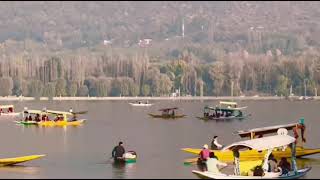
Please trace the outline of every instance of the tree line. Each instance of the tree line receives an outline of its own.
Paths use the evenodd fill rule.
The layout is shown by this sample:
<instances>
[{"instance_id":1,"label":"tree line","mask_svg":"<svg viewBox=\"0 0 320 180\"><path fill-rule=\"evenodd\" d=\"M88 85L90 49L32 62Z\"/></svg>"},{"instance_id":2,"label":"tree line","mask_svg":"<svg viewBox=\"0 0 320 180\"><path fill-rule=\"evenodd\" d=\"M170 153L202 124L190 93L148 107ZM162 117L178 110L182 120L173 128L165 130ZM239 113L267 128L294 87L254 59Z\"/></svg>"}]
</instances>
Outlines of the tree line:
<instances>
[{"instance_id":1,"label":"tree line","mask_svg":"<svg viewBox=\"0 0 320 180\"><path fill-rule=\"evenodd\" d=\"M1 47L0 68L0 96L30 96L34 97L77 96L167 96L179 88L182 95L205 96L245 95L256 94L288 96L290 87L296 95L304 95L304 87L306 83L307 95L312 95L316 94L320 81L320 60L318 50L310 48L295 54L289 55L281 54L278 49L269 51L265 54L249 54L246 50L231 52L215 53L215 58L211 58L210 62L204 60L203 56L199 56L194 48L188 47L177 51L177 56L170 59L163 59L157 60L156 56L152 50L144 49L119 49L115 48L91 49L84 48L76 50L61 51L53 52L39 51L39 47L25 50L8 50L11 44L7 42L6 47ZM20 44L15 44L11 47L18 47Z\"/></svg>"}]
</instances>

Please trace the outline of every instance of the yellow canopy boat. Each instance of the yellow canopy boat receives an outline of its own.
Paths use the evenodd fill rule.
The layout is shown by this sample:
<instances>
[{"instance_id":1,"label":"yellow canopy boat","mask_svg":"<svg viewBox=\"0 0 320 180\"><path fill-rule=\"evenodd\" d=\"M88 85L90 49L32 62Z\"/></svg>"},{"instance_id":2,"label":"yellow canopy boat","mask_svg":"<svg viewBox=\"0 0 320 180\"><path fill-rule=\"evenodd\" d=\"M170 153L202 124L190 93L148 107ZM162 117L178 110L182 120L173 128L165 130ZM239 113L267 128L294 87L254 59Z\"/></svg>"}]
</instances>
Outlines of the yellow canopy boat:
<instances>
[{"instance_id":1,"label":"yellow canopy boat","mask_svg":"<svg viewBox=\"0 0 320 180\"><path fill-rule=\"evenodd\" d=\"M0 159L0 166L4 166L13 165L20 163L21 163L33 160L38 159L45 156L46 155L32 155L28 156L24 156L12 158L8 158Z\"/></svg>"},{"instance_id":2,"label":"yellow canopy boat","mask_svg":"<svg viewBox=\"0 0 320 180\"><path fill-rule=\"evenodd\" d=\"M56 116L56 119L54 120L41 120L39 119L38 121L34 120L26 120L22 119L21 121L16 121L16 123L26 125L30 125L51 126L69 126L69 125L73 126L77 126L82 124L87 120L85 119L77 119L76 116L78 114L83 114L87 112L65 112L61 111L45 110L25 110L24 112L25 114L34 115L39 115L39 118L44 115L48 117L50 115Z\"/></svg>"},{"instance_id":3,"label":"yellow canopy boat","mask_svg":"<svg viewBox=\"0 0 320 180\"><path fill-rule=\"evenodd\" d=\"M262 135L274 133L278 131L278 129L283 128L288 130L292 130L300 124L304 124L304 120L300 119L300 123L294 123L282 125L272 126L268 127L251 129L252 130L241 131L235 132L241 137L248 137L252 140L256 138L257 135ZM247 160L245 161L253 160L251 161L257 160L263 158L263 154L265 154L265 152L261 152L256 150L247 150L240 152L241 153L240 160ZM311 155L320 153L320 149L315 149L305 148L301 146L296 146L296 157L303 157ZM233 155L231 151L212 150L219 159L219 160L226 161L232 161L233 159ZM278 150L274 150L273 154L274 154L275 158L284 157L288 158L291 157L291 150L292 149L288 148L284 151ZM202 149L192 148L183 148L182 151L193 154L199 155ZM185 162L187 163L196 162L198 158L193 158L186 161Z\"/></svg>"},{"instance_id":4,"label":"yellow canopy boat","mask_svg":"<svg viewBox=\"0 0 320 180\"><path fill-rule=\"evenodd\" d=\"M247 151L241 151L240 154L240 160L251 161L259 160L260 159L264 157L265 151L249 150L245 150ZM229 162L233 161L233 151L210 150L213 151L218 158L218 159L222 161ZM307 149L300 147L296 147L296 157L302 157L314 154L320 153L320 149ZM279 158L283 157L290 158L291 156L291 150L292 149L288 148L284 151L278 150L276 150L272 152L275 158ZM185 148L184 147L183 151L189 153L199 155L202 149ZM193 159L189 159L185 162L196 162L198 158L191 158Z\"/></svg>"},{"instance_id":5,"label":"yellow canopy boat","mask_svg":"<svg viewBox=\"0 0 320 180\"><path fill-rule=\"evenodd\" d=\"M81 119L79 120L75 118L71 120L67 118L71 116L75 117L76 113L66 112L60 111L46 110L46 113L50 115L56 115L57 117L61 117L61 120L55 121L42 121L38 122L38 125L45 126L69 126L67 125L77 126L82 124L86 121L85 119Z\"/></svg>"}]
</instances>

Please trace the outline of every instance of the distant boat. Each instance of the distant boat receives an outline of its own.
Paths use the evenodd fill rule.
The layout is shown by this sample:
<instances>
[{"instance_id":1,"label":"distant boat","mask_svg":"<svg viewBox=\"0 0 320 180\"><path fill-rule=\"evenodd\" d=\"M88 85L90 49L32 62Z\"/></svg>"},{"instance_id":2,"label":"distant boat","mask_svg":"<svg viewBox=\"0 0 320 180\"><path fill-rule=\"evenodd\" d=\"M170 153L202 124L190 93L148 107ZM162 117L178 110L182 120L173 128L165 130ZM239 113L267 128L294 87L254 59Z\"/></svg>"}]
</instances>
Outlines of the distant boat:
<instances>
[{"instance_id":1,"label":"distant boat","mask_svg":"<svg viewBox=\"0 0 320 180\"><path fill-rule=\"evenodd\" d=\"M133 103L128 103L132 106L137 106L141 107L142 105L142 107L147 106L152 106L153 104L147 102L137 101Z\"/></svg>"},{"instance_id":2,"label":"distant boat","mask_svg":"<svg viewBox=\"0 0 320 180\"><path fill-rule=\"evenodd\" d=\"M198 117L199 119L206 120L226 120L239 119L243 119L251 115L246 115L241 111L246 108L248 107L237 107L237 103L235 102L230 102L220 101L219 105L215 107L211 107L207 106L204 107L204 113L203 117Z\"/></svg>"},{"instance_id":3,"label":"distant boat","mask_svg":"<svg viewBox=\"0 0 320 180\"><path fill-rule=\"evenodd\" d=\"M20 114L20 112L14 112L14 105L0 105L0 117L3 116L8 116L12 117L19 116ZM7 111L3 111L6 109L7 109Z\"/></svg>"},{"instance_id":4,"label":"distant boat","mask_svg":"<svg viewBox=\"0 0 320 180\"><path fill-rule=\"evenodd\" d=\"M168 108L158 110L162 112L162 114L154 114L150 113L148 114L154 118L160 118L169 119L182 118L186 116L187 115L181 114L176 114L175 111L179 109L176 107L172 108Z\"/></svg>"}]
</instances>

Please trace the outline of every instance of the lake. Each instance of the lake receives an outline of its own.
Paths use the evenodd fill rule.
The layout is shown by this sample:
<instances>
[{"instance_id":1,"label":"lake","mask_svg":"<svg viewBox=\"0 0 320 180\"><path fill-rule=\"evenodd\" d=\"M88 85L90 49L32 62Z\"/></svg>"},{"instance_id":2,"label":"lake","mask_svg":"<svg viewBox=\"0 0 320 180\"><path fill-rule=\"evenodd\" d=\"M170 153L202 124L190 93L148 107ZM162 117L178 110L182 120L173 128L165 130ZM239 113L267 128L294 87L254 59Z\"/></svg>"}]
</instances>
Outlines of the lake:
<instances>
[{"instance_id":1,"label":"lake","mask_svg":"<svg viewBox=\"0 0 320 180\"><path fill-rule=\"evenodd\" d=\"M156 104L150 107L133 107L128 104L129 101L35 101L9 102L0 102L0 104L14 104L16 110L21 111L25 107L32 109L40 109L45 108L55 110L68 111L71 106L74 111L88 110L88 114L80 116L88 119L84 125L77 127L51 127L24 126L16 125L12 119L0 117L0 157L4 158L37 154L46 154L47 156L36 160L24 163L18 166L0 168L0 178L189 178L198 178L190 172L197 166L187 166L183 164L185 158L195 157L179 150L186 147L200 148L205 144L210 144L212 137L218 134L220 143L225 145L241 139L231 133L235 131L266 126L297 122L300 117L305 117L307 142L304 147L313 148L320 147L319 140L319 113L320 101L311 101L307 102L299 101L292 102L284 100L244 101L238 101L239 105L249 107L244 111L252 114L251 118L241 121L237 120L220 122L214 121L206 122L195 118L202 115L204 105L214 105L219 101L175 101L149 101ZM137 163L129 164L124 167L115 167L108 160L111 156L112 149L119 141L123 141L126 150L135 150L138 155ZM180 112L187 114L186 118L172 120L154 119L148 116L147 113L154 112L161 108L172 107L180 107ZM298 166L312 166L313 168L305 178L317 178L320 174L320 159L318 154L298 161Z\"/></svg>"}]
</instances>

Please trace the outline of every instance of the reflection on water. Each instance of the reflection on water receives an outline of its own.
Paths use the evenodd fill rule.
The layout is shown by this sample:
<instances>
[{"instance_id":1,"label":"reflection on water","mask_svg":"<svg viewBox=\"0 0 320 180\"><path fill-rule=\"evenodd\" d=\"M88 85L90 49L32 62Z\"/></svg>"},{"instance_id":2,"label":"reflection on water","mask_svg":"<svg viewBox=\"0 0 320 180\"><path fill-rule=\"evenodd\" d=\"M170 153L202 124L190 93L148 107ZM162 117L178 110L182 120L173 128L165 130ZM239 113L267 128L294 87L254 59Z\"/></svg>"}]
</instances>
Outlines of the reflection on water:
<instances>
[{"instance_id":1,"label":"reflection on water","mask_svg":"<svg viewBox=\"0 0 320 180\"><path fill-rule=\"evenodd\" d=\"M113 173L113 174L112 178L121 179L119 178L123 179L128 177L128 174L130 178L130 174L135 172L136 168L136 163L127 163L119 162L121 163L117 162L119 163L112 163Z\"/></svg>"},{"instance_id":2,"label":"reflection on water","mask_svg":"<svg viewBox=\"0 0 320 180\"><path fill-rule=\"evenodd\" d=\"M8 166L0 167L0 173L8 172L13 173L21 173L31 175L35 175L39 172L40 168L38 167L34 167L19 165L11 165L13 166Z\"/></svg>"},{"instance_id":3,"label":"reflection on water","mask_svg":"<svg viewBox=\"0 0 320 180\"><path fill-rule=\"evenodd\" d=\"M126 101L38 101L15 102L16 109L22 110L26 106L35 109L46 107L50 109L85 109L89 111L84 117L91 120L81 126L52 127L32 126L18 126L11 120L0 120L0 130L1 144L0 148L1 156L12 157L33 154L46 154L47 158L23 163L29 167L6 167L0 168L0 178L28 178L32 177L51 178L159 178L195 178L191 171L196 169L196 164L189 166L182 166L183 159L190 157L189 153L184 153L180 148L195 147L200 147L211 142L213 135L219 135L221 144L226 145L237 141L241 138L231 133L240 130L295 122L301 117L305 117L307 129L306 134L308 139L304 147L313 148L318 148L319 141L318 122L320 100L306 103L281 101L242 101L244 105L248 106L247 112L253 115L247 119L240 120L212 121L205 121L199 120L195 117L202 114L202 108L207 104L214 104L219 103L214 101L180 101L157 101L153 106L145 108L138 108L130 106ZM109 163L99 164L99 161L104 161L112 155L107 154L120 139L128 143L127 149L134 149L142 155L137 163L121 165ZM188 116L171 122L161 119L152 119L147 113L155 112L162 107L176 107ZM298 167L312 166L312 170L308 174L308 178L318 177L320 173L320 163L318 154L307 159L297 159ZM231 165L224 170L233 172ZM34 167L41 167L41 171Z\"/></svg>"},{"instance_id":4,"label":"reflection on water","mask_svg":"<svg viewBox=\"0 0 320 180\"><path fill-rule=\"evenodd\" d=\"M300 158L298 159L297 160L297 164L299 168L305 168L314 166L318 166L320 165L320 161L319 159L311 158Z\"/></svg>"}]
</instances>

